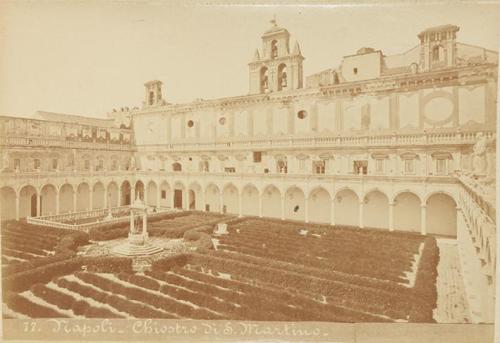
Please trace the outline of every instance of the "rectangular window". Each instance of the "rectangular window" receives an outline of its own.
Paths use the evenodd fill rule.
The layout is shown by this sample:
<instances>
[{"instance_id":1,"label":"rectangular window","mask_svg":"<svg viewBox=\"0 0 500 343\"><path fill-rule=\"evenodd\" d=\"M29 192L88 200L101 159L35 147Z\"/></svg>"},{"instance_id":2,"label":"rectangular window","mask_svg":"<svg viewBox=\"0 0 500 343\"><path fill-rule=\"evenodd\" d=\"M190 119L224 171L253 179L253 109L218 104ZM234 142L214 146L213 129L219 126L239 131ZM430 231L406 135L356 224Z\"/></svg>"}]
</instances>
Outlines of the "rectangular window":
<instances>
[{"instance_id":1,"label":"rectangular window","mask_svg":"<svg viewBox=\"0 0 500 343\"><path fill-rule=\"evenodd\" d=\"M260 163L262 160L262 152L258 151L254 151L253 154L253 162L258 163Z\"/></svg>"},{"instance_id":2,"label":"rectangular window","mask_svg":"<svg viewBox=\"0 0 500 343\"><path fill-rule=\"evenodd\" d=\"M90 162L89 160L85 160L84 163L84 170L89 170L90 168Z\"/></svg>"},{"instance_id":3,"label":"rectangular window","mask_svg":"<svg viewBox=\"0 0 500 343\"><path fill-rule=\"evenodd\" d=\"M354 174L361 174L366 175L367 173L367 168L368 162L365 160L361 160L363 161L354 161L353 164L354 170Z\"/></svg>"},{"instance_id":4,"label":"rectangular window","mask_svg":"<svg viewBox=\"0 0 500 343\"><path fill-rule=\"evenodd\" d=\"M325 174L325 161L321 160L322 161L314 161L313 164L313 173L318 174Z\"/></svg>"},{"instance_id":5,"label":"rectangular window","mask_svg":"<svg viewBox=\"0 0 500 343\"><path fill-rule=\"evenodd\" d=\"M447 173L447 160L445 159L437 159L436 162L436 174L441 175L446 175Z\"/></svg>"},{"instance_id":6,"label":"rectangular window","mask_svg":"<svg viewBox=\"0 0 500 343\"><path fill-rule=\"evenodd\" d=\"M20 159L14 159L14 169L16 170L20 170Z\"/></svg>"},{"instance_id":7,"label":"rectangular window","mask_svg":"<svg viewBox=\"0 0 500 343\"><path fill-rule=\"evenodd\" d=\"M305 160L299 160L299 171L305 171Z\"/></svg>"},{"instance_id":8,"label":"rectangular window","mask_svg":"<svg viewBox=\"0 0 500 343\"><path fill-rule=\"evenodd\" d=\"M99 161L98 159L98 164L96 168L97 171L101 171L104 170L104 160L100 159Z\"/></svg>"},{"instance_id":9,"label":"rectangular window","mask_svg":"<svg viewBox=\"0 0 500 343\"><path fill-rule=\"evenodd\" d=\"M384 160L382 159L376 159L376 172L380 174L382 174L384 171Z\"/></svg>"},{"instance_id":10,"label":"rectangular window","mask_svg":"<svg viewBox=\"0 0 500 343\"><path fill-rule=\"evenodd\" d=\"M166 199L166 190L161 190L161 199Z\"/></svg>"},{"instance_id":11,"label":"rectangular window","mask_svg":"<svg viewBox=\"0 0 500 343\"><path fill-rule=\"evenodd\" d=\"M53 159L52 162L52 169L54 169L54 170L58 169L58 159Z\"/></svg>"},{"instance_id":12,"label":"rectangular window","mask_svg":"<svg viewBox=\"0 0 500 343\"><path fill-rule=\"evenodd\" d=\"M41 163L39 159L34 159L34 169L38 170L39 168L40 170Z\"/></svg>"},{"instance_id":13,"label":"rectangular window","mask_svg":"<svg viewBox=\"0 0 500 343\"><path fill-rule=\"evenodd\" d=\"M283 160L278 160L276 166L278 167L276 168L278 173L287 173L287 162Z\"/></svg>"},{"instance_id":14,"label":"rectangular window","mask_svg":"<svg viewBox=\"0 0 500 343\"><path fill-rule=\"evenodd\" d=\"M235 168L233 167L227 167L223 169L226 171L224 172L231 173L235 173Z\"/></svg>"},{"instance_id":15,"label":"rectangular window","mask_svg":"<svg viewBox=\"0 0 500 343\"><path fill-rule=\"evenodd\" d=\"M404 169L406 174L414 174L415 172L415 163L414 159L405 159L404 161L405 169Z\"/></svg>"},{"instance_id":16,"label":"rectangular window","mask_svg":"<svg viewBox=\"0 0 500 343\"><path fill-rule=\"evenodd\" d=\"M116 160L112 160L112 170L116 170L118 169L117 166L117 162Z\"/></svg>"}]
</instances>

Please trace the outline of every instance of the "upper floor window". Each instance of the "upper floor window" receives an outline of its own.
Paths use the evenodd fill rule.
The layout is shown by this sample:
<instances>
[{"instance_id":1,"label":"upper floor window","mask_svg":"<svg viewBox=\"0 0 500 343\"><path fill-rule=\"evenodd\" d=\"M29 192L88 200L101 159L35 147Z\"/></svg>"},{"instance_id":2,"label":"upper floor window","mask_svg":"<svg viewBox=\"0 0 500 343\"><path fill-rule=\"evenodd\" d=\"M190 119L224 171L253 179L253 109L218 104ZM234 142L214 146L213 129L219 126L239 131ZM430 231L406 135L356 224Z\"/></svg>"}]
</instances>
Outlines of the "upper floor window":
<instances>
[{"instance_id":1,"label":"upper floor window","mask_svg":"<svg viewBox=\"0 0 500 343\"><path fill-rule=\"evenodd\" d=\"M84 163L84 170L90 170L90 160L85 160Z\"/></svg>"},{"instance_id":2,"label":"upper floor window","mask_svg":"<svg viewBox=\"0 0 500 343\"><path fill-rule=\"evenodd\" d=\"M199 168L201 172L208 172L209 170L209 162L207 161L201 161L199 165Z\"/></svg>"},{"instance_id":3,"label":"upper floor window","mask_svg":"<svg viewBox=\"0 0 500 343\"><path fill-rule=\"evenodd\" d=\"M175 171L182 171L182 165L180 163L176 162L177 163L173 163L172 166L172 170Z\"/></svg>"},{"instance_id":4,"label":"upper floor window","mask_svg":"<svg viewBox=\"0 0 500 343\"><path fill-rule=\"evenodd\" d=\"M149 105L153 105L154 103L154 93L155 92L151 91L149 93Z\"/></svg>"},{"instance_id":5,"label":"upper floor window","mask_svg":"<svg viewBox=\"0 0 500 343\"><path fill-rule=\"evenodd\" d=\"M118 169L118 165L117 160L112 160L111 170L112 168L112 170L116 170Z\"/></svg>"},{"instance_id":6,"label":"upper floor window","mask_svg":"<svg viewBox=\"0 0 500 343\"><path fill-rule=\"evenodd\" d=\"M277 167L277 172L280 173L287 173L287 161L283 160L278 160L276 165Z\"/></svg>"},{"instance_id":7,"label":"upper floor window","mask_svg":"<svg viewBox=\"0 0 500 343\"><path fill-rule=\"evenodd\" d=\"M307 111L303 110L301 110L297 113L297 117L300 119L305 119L307 116Z\"/></svg>"},{"instance_id":8,"label":"upper floor window","mask_svg":"<svg viewBox=\"0 0 500 343\"><path fill-rule=\"evenodd\" d=\"M441 61L444 60L444 50L442 46L441 45L437 45L432 48L432 61L435 62Z\"/></svg>"},{"instance_id":9,"label":"upper floor window","mask_svg":"<svg viewBox=\"0 0 500 343\"><path fill-rule=\"evenodd\" d=\"M413 159L405 159L404 162L404 170L405 174L414 174L415 172L415 160Z\"/></svg>"},{"instance_id":10,"label":"upper floor window","mask_svg":"<svg viewBox=\"0 0 500 343\"><path fill-rule=\"evenodd\" d=\"M14 170L19 170L20 168L20 159L14 159Z\"/></svg>"},{"instance_id":11,"label":"upper floor window","mask_svg":"<svg viewBox=\"0 0 500 343\"><path fill-rule=\"evenodd\" d=\"M267 67L262 67L260 71L260 85L261 93L263 93L267 92L268 88L268 71Z\"/></svg>"},{"instance_id":12,"label":"upper floor window","mask_svg":"<svg viewBox=\"0 0 500 343\"><path fill-rule=\"evenodd\" d=\"M262 160L262 152L258 151L254 151L253 154L253 162L258 163L260 163Z\"/></svg>"},{"instance_id":13,"label":"upper floor window","mask_svg":"<svg viewBox=\"0 0 500 343\"><path fill-rule=\"evenodd\" d=\"M224 170L226 173L235 173L236 171L237 170L233 167L225 167Z\"/></svg>"},{"instance_id":14,"label":"upper floor window","mask_svg":"<svg viewBox=\"0 0 500 343\"><path fill-rule=\"evenodd\" d=\"M161 199L166 199L166 190L161 190Z\"/></svg>"},{"instance_id":15,"label":"upper floor window","mask_svg":"<svg viewBox=\"0 0 500 343\"><path fill-rule=\"evenodd\" d=\"M353 74L356 75L358 74L358 68L356 67L357 68L353 68Z\"/></svg>"},{"instance_id":16,"label":"upper floor window","mask_svg":"<svg viewBox=\"0 0 500 343\"><path fill-rule=\"evenodd\" d=\"M367 174L367 170L368 162L365 160L360 160L358 161L354 161L353 164L354 170L354 174L362 174L366 175Z\"/></svg>"},{"instance_id":17,"label":"upper floor window","mask_svg":"<svg viewBox=\"0 0 500 343\"><path fill-rule=\"evenodd\" d=\"M280 64L280 65L278 68L278 90L280 91L287 88L287 68L285 64Z\"/></svg>"},{"instance_id":18,"label":"upper floor window","mask_svg":"<svg viewBox=\"0 0 500 343\"><path fill-rule=\"evenodd\" d=\"M96 171L100 171L104 170L104 160L100 159L99 158L98 163L96 167Z\"/></svg>"},{"instance_id":19,"label":"upper floor window","mask_svg":"<svg viewBox=\"0 0 500 343\"><path fill-rule=\"evenodd\" d=\"M376 173L380 174L384 173L384 160L382 159L376 159L375 161Z\"/></svg>"},{"instance_id":20,"label":"upper floor window","mask_svg":"<svg viewBox=\"0 0 500 343\"><path fill-rule=\"evenodd\" d=\"M58 159L53 159L52 162L52 168L53 170L57 170L58 168Z\"/></svg>"},{"instance_id":21,"label":"upper floor window","mask_svg":"<svg viewBox=\"0 0 500 343\"><path fill-rule=\"evenodd\" d=\"M436 174L439 175L446 175L447 173L447 160L445 159L436 159Z\"/></svg>"},{"instance_id":22,"label":"upper floor window","mask_svg":"<svg viewBox=\"0 0 500 343\"><path fill-rule=\"evenodd\" d=\"M41 165L41 163L40 159L34 159L34 169L36 170L40 169Z\"/></svg>"},{"instance_id":23,"label":"upper floor window","mask_svg":"<svg viewBox=\"0 0 500 343\"><path fill-rule=\"evenodd\" d=\"M316 174L325 174L325 161L323 160L319 161L313 161L313 172Z\"/></svg>"},{"instance_id":24,"label":"upper floor window","mask_svg":"<svg viewBox=\"0 0 500 343\"><path fill-rule=\"evenodd\" d=\"M277 47L278 42L275 40L274 39L271 43L271 58L275 58L278 57L278 45Z\"/></svg>"}]
</instances>

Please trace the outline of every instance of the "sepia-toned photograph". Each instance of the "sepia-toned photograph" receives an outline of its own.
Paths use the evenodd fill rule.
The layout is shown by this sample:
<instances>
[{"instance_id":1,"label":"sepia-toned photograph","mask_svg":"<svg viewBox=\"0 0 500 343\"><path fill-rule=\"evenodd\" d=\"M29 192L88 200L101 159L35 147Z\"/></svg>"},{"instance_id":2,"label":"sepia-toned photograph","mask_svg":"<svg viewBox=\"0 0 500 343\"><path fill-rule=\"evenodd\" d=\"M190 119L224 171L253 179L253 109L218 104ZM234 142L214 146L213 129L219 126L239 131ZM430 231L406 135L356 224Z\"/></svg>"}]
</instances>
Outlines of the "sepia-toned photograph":
<instances>
[{"instance_id":1,"label":"sepia-toned photograph","mask_svg":"<svg viewBox=\"0 0 500 343\"><path fill-rule=\"evenodd\" d=\"M0 3L0 167L1 271L3 336L7 340L225 341L376 342L493 342L496 294L496 150L500 3L409 3L352 4L339 2L279 3L148 1L8 1Z\"/></svg>"}]
</instances>

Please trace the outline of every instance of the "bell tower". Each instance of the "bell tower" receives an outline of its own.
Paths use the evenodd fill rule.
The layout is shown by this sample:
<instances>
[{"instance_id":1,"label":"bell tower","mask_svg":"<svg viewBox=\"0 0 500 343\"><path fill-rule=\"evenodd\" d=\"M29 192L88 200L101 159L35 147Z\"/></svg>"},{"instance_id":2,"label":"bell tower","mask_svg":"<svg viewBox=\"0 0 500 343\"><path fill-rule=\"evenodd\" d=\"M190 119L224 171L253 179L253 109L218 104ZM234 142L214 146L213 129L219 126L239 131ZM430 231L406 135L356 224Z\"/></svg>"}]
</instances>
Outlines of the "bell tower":
<instances>
[{"instance_id":1,"label":"bell tower","mask_svg":"<svg viewBox=\"0 0 500 343\"><path fill-rule=\"evenodd\" d=\"M290 35L287 30L278 26L274 18L271 22L272 27L262 35L262 55L257 48L255 52L253 60L249 64L250 94L260 94L297 89L303 88L303 68L302 63L304 59L302 55L297 41L291 51L290 46Z\"/></svg>"},{"instance_id":2,"label":"bell tower","mask_svg":"<svg viewBox=\"0 0 500 343\"><path fill-rule=\"evenodd\" d=\"M423 71L429 71L441 68L450 67L454 66L456 63L456 34L459 30L459 27L454 25L444 25L441 26L429 28L421 32L418 36L420 40L420 64L419 69Z\"/></svg>"},{"instance_id":3,"label":"bell tower","mask_svg":"<svg viewBox=\"0 0 500 343\"><path fill-rule=\"evenodd\" d=\"M145 96L144 107L150 107L164 104L162 97L161 90L162 92L162 82L158 80L154 80L152 81L147 82L144 84L145 88Z\"/></svg>"}]
</instances>

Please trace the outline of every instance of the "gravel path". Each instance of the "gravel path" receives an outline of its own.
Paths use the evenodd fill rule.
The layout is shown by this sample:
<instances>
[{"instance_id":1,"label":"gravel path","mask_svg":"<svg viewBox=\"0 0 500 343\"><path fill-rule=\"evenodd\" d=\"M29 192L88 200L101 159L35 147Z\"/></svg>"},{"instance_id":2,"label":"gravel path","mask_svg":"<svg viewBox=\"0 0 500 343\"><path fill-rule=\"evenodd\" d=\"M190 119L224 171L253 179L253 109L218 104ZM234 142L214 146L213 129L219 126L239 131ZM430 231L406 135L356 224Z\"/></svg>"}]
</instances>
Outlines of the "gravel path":
<instances>
[{"instance_id":1,"label":"gravel path","mask_svg":"<svg viewBox=\"0 0 500 343\"><path fill-rule=\"evenodd\" d=\"M440 253L440 258L438 266L437 289L438 294L437 307L434 311L434 319L439 323L470 323L470 310L466 298L463 278L462 276L459 257L456 240L439 238L437 241Z\"/></svg>"}]
</instances>

